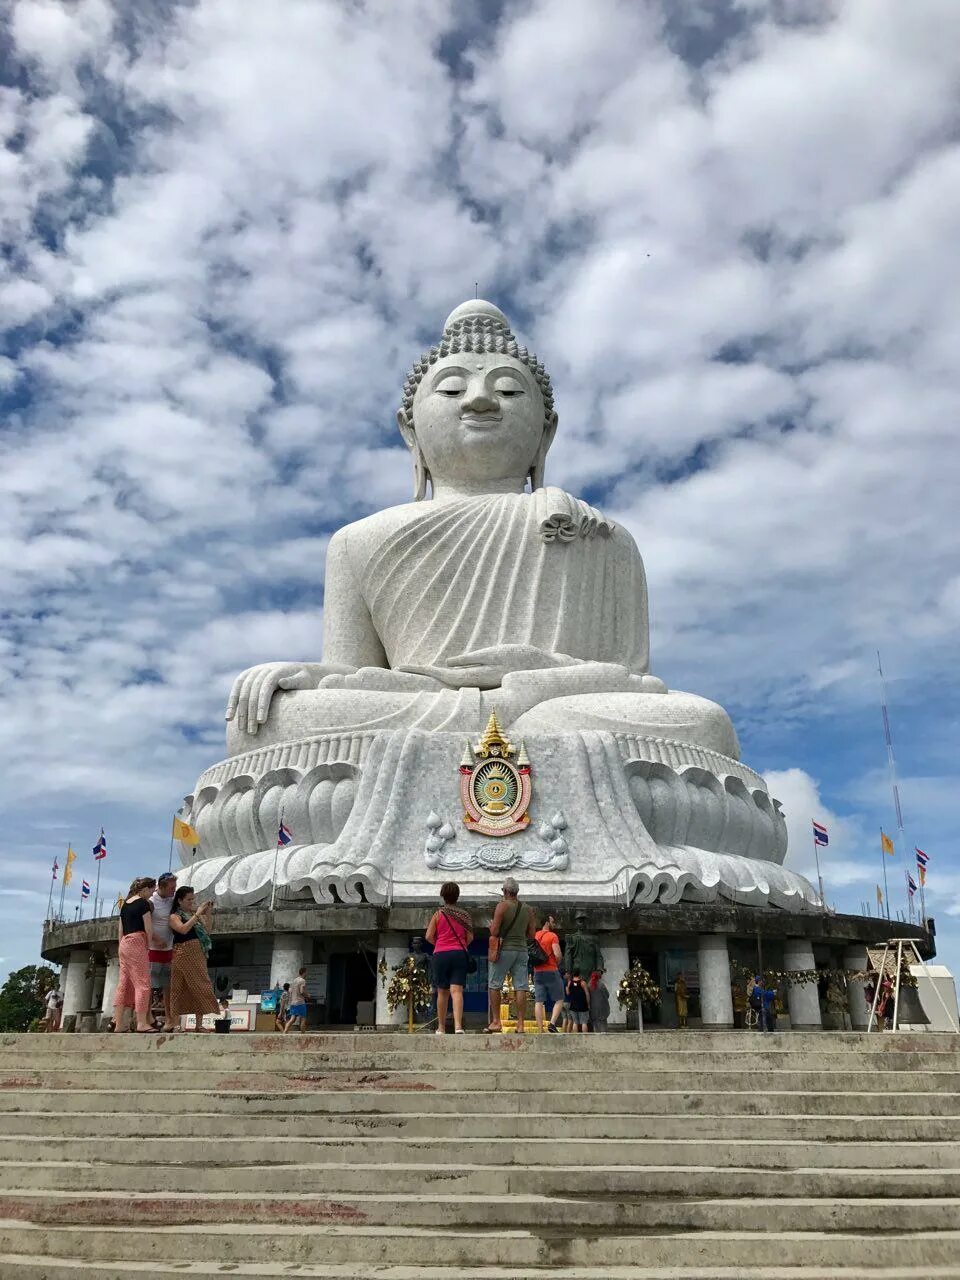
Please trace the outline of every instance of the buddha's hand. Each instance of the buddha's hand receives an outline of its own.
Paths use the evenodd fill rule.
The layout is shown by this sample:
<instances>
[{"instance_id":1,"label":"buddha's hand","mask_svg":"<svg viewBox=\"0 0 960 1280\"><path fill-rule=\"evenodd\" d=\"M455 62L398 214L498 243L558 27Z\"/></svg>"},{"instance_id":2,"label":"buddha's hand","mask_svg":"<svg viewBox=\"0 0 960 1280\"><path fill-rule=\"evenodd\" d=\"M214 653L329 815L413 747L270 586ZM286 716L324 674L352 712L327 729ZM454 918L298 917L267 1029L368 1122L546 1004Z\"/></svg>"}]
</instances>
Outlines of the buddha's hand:
<instances>
[{"instance_id":1,"label":"buddha's hand","mask_svg":"<svg viewBox=\"0 0 960 1280\"><path fill-rule=\"evenodd\" d=\"M225 715L226 721L235 720L238 730L254 736L268 717L272 698L278 690L304 690L317 688L323 677L330 674L351 672L351 668L335 664L288 662L276 662L257 665L241 673L235 680L229 697Z\"/></svg>"},{"instance_id":2,"label":"buddha's hand","mask_svg":"<svg viewBox=\"0 0 960 1280\"><path fill-rule=\"evenodd\" d=\"M519 671L535 671L578 664L580 660L561 654L551 653L530 645L516 644L505 644L476 650L452 656L441 664L427 667L405 667L403 670L429 676L453 687L472 687L487 689L499 687L508 673Z\"/></svg>"}]
</instances>

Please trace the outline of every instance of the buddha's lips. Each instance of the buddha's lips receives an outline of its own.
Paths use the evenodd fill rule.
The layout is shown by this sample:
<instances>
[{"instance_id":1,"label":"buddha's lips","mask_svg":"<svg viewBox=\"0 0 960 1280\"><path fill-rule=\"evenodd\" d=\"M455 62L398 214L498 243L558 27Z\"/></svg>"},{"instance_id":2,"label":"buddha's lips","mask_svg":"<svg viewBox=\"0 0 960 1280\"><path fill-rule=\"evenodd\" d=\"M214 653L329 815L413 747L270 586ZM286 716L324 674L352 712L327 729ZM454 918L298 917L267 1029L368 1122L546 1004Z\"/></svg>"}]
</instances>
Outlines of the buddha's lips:
<instances>
[{"instance_id":1,"label":"buddha's lips","mask_svg":"<svg viewBox=\"0 0 960 1280\"><path fill-rule=\"evenodd\" d=\"M476 426L480 427L497 424L502 421L502 415L461 415L461 423L467 426Z\"/></svg>"}]
</instances>

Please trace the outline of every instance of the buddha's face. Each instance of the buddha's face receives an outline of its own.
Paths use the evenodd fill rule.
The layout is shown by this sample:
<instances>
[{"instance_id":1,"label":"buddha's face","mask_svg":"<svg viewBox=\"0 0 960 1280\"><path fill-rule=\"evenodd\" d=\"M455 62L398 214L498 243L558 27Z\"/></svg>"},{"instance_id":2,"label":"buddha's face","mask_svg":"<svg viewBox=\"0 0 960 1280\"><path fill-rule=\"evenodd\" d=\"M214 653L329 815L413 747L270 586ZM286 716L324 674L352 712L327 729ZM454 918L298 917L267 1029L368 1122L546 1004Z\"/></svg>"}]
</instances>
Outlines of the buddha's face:
<instances>
[{"instance_id":1,"label":"buddha's face","mask_svg":"<svg viewBox=\"0 0 960 1280\"><path fill-rule=\"evenodd\" d=\"M520 361L499 353L463 353L442 358L431 367L418 386L413 403L413 431L431 476L445 480L491 481L527 476L543 440L545 427L543 398L535 379Z\"/></svg>"}]
</instances>

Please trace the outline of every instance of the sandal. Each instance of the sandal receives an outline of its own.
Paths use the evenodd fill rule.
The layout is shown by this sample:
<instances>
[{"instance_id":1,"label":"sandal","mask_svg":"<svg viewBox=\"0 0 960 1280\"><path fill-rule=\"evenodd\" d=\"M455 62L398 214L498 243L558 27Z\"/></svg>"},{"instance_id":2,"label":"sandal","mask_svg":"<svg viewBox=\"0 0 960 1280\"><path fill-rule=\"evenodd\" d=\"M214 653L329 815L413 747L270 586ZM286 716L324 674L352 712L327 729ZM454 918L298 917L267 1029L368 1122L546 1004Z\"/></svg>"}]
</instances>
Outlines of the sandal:
<instances>
[{"instance_id":1,"label":"sandal","mask_svg":"<svg viewBox=\"0 0 960 1280\"><path fill-rule=\"evenodd\" d=\"M153 1026L149 1028L141 1029L137 1028L136 1031L137 1034L160 1034L159 1030Z\"/></svg>"}]
</instances>

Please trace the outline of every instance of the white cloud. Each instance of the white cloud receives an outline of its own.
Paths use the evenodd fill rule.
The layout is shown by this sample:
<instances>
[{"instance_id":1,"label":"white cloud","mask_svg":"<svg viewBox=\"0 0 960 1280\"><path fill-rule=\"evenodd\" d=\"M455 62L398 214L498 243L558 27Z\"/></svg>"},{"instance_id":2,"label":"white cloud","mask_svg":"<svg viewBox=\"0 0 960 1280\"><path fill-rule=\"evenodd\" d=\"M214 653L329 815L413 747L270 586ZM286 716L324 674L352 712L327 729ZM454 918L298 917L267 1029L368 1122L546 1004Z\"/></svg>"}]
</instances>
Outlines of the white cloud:
<instances>
[{"instance_id":1,"label":"white cloud","mask_svg":"<svg viewBox=\"0 0 960 1280\"><path fill-rule=\"evenodd\" d=\"M812 808L832 829L826 880L855 907L870 887L873 830L885 796L864 781L879 760L874 648L902 678L896 704L917 841L952 847L958 605L957 294L960 9L934 0L924 20L895 0L715 7L536 0L484 20L435 0L347 7L327 0L221 6L210 0L122 14L99 0L15 0L8 30L22 78L0 89L0 231L13 248L0 267L0 578L6 622L0 640L5 829L35 833L35 892L45 893L51 820L77 830L113 821L124 876L138 857L165 863L165 816L222 748L222 705L235 671L266 657L319 657L323 552L331 529L375 507L408 499L411 469L392 422L404 373L447 312L475 288L504 303L554 376L561 424L548 475L607 507L635 533L650 575L655 671L731 706L752 764L768 767L793 825L801 868ZM959 910L960 883L941 855L928 898L941 910Z\"/></svg>"}]
</instances>

